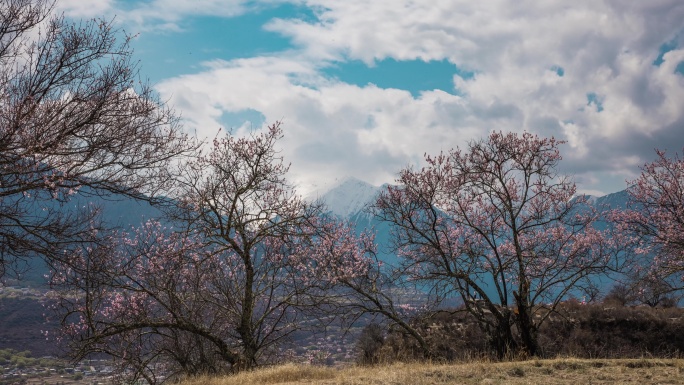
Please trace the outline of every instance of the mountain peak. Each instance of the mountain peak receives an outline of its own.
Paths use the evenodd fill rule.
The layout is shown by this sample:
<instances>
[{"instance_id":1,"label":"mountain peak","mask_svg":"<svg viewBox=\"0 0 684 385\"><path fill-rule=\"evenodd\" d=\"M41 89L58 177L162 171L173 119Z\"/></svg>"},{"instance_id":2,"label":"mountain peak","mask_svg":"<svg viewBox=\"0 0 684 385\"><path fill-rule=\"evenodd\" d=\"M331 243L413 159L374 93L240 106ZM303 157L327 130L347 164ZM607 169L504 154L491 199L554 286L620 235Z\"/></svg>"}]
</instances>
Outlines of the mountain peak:
<instances>
[{"instance_id":1,"label":"mountain peak","mask_svg":"<svg viewBox=\"0 0 684 385\"><path fill-rule=\"evenodd\" d=\"M370 187L374 188L376 187L368 183L357 178L348 176L343 178L336 179L332 189L344 188L366 188Z\"/></svg>"},{"instance_id":2,"label":"mountain peak","mask_svg":"<svg viewBox=\"0 0 684 385\"><path fill-rule=\"evenodd\" d=\"M344 177L336 180L329 189L321 194L320 192L315 193L311 198L316 199L321 199L326 205L328 210L335 215L344 218L349 218L359 213L370 204L374 203L375 199L380 191L380 187L374 186L368 183L353 177Z\"/></svg>"}]
</instances>

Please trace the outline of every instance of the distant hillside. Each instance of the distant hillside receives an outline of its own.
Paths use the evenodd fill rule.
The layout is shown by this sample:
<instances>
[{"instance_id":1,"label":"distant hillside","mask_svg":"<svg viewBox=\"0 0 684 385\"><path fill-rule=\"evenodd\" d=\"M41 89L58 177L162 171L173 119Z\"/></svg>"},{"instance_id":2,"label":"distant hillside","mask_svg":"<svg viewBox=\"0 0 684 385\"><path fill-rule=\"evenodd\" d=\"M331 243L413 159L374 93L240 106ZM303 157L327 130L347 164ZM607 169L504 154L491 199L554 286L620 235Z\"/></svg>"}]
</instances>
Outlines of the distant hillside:
<instances>
[{"instance_id":1,"label":"distant hillside","mask_svg":"<svg viewBox=\"0 0 684 385\"><path fill-rule=\"evenodd\" d=\"M110 226L121 229L127 229L133 226L138 226L148 220L162 217L162 212L158 209L150 205L148 202L136 200L129 197L119 196L113 196L105 197L76 195L67 203L62 205L59 209L66 210L75 210L79 207L83 207L89 205L100 209L102 214L102 220ZM39 260L30 261L29 269L22 278L21 285L43 285L45 282L45 275L49 272L43 261Z\"/></svg>"},{"instance_id":2,"label":"distant hillside","mask_svg":"<svg viewBox=\"0 0 684 385\"><path fill-rule=\"evenodd\" d=\"M358 232L372 228L376 235L376 240L379 247L380 256L384 261L392 263L397 261L397 257L389 248L391 244L391 228L389 224L377 220L368 210L376 201L379 195L388 185L376 186L354 178L344 178L326 189L320 189L308 197L312 200L317 199L326 204L328 213L345 220L355 223ZM627 208L628 193L625 189L618 192L599 197L587 196L587 205L595 209L600 213L606 213L610 210ZM603 229L607 226L606 222L599 221L596 226ZM611 282L604 282L603 284L609 286Z\"/></svg>"},{"instance_id":3,"label":"distant hillside","mask_svg":"<svg viewBox=\"0 0 684 385\"><path fill-rule=\"evenodd\" d=\"M30 350L34 356L38 357L50 355L57 355L60 351L53 340L47 341L43 331L55 330L58 324L55 320L46 321L45 315L47 311L44 300L35 296L22 294L16 295L7 295L12 290L5 288L0 296L0 349L11 348L19 351Z\"/></svg>"},{"instance_id":4,"label":"distant hillside","mask_svg":"<svg viewBox=\"0 0 684 385\"><path fill-rule=\"evenodd\" d=\"M46 276L49 272L48 268L42 260L35 259L29 262L29 269L20 281L9 280L9 284L14 284L16 288L0 287L0 349L11 348L19 351L30 350L34 356L56 355L60 352L54 340L47 341L42 331L55 330L58 324L54 318L47 322L45 316L51 312L47 309L44 295L46 287ZM139 201L124 197L111 197L107 199L99 197L86 197L77 195L69 202L61 207L65 210L69 210L86 205L92 205L101 209L104 221L110 225L123 229L133 226L137 226L151 218L161 218L161 211L146 202Z\"/></svg>"},{"instance_id":5,"label":"distant hillside","mask_svg":"<svg viewBox=\"0 0 684 385\"><path fill-rule=\"evenodd\" d=\"M320 189L307 198L313 200L318 199L326 204L329 213L331 213L340 218L349 220L360 219L371 220L370 216L366 209L375 203L378 196L389 185L375 186L355 178L343 178L328 188ZM604 212L610 209L623 209L627 207L628 195L627 189L617 192L598 197L589 195L585 195L588 204L601 212Z\"/></svg>"}]
</instances>

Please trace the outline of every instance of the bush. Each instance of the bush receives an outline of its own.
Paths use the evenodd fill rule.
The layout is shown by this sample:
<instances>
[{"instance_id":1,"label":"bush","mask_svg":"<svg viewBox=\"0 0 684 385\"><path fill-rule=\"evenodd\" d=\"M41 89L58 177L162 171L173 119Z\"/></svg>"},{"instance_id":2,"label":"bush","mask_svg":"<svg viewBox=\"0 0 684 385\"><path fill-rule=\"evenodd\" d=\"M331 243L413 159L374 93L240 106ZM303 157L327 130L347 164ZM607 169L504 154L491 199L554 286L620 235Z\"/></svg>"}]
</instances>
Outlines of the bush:
<instances>
[{"instance_id":1,"label":"bush","mask_svg":"<svg viewBox=\"0 0 684 385\"><path fill-rule=\"evenodd\" d=\"M544 356L570 355L591 358L633 358L648 355L659 357L672 357L684 350L684 337L680 332L684 326L684 310L675 308L653 308L646 306L632 307L598 305L567 305L562 308L562 313L545 324L539 334Z\"/></svg>"},{"instance_id":2,"label":"bush","mask_svg":"<svg viewBox=\"0 0 684 385\"><path fill-rule=\"evenodd\" d=\"M638 358L646 355L656 357L674 357L684 350L684 309L677 308L627 307L617 305L615 300L604 304L591 304L583 305L576 301L567 301L559 306L549 317L539 330L539 351L541 357L573 356L580 358ZM494 358L486 340L475 319L467 313L457 310L440 312L422 321L416 321L418 328L430 345L433 360L451 361L478 358ZM359 338L359 362L368 363L423 359L422 353L416 343L409 337L396 330L390 330L383 339L372 339L376 332L367 328Z\"/></svg>"},{"instance_id":3,"label":"bush","mask_svg":"<svg viewBox=\"0 0 684 385\"><path fill-rule=\"evenodd\" d=\"M377 364L379 361L379 356L378 352L385 342L385 332L381 326L375 323L371 323L363 329L357 341L356 346L358 353L357 362L362 365L368 365Z\"/></svg>"}]
</instances>

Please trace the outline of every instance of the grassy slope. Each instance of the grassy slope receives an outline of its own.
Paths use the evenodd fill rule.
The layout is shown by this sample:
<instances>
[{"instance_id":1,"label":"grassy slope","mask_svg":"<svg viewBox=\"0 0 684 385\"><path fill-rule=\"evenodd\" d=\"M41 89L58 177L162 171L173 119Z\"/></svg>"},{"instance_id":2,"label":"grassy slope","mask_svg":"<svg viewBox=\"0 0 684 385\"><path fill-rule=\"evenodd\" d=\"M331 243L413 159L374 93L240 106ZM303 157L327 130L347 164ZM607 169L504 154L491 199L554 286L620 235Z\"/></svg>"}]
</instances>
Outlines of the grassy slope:
<instances>
[{"instance_id":1,"label":"grassy slope","mask_svg":"<svg viewBox=\"0 0 684 385\"><path fill-rule=\"evenodd\" d=\"M263 369L234 376L211 378L198 378L184 381L181 385L223 385L292 384L331 385L335 384L356 385L366 384L377 385L393 385L408 384L423 385L446 384L642 384L684 384L684 359L624 359L614 360L554 359L496 363L479 362L444 365L420 363L406 364L396 364L372 367L352 367L340 369L306 366L287 365Z\"/></svg>"}]
</instances>

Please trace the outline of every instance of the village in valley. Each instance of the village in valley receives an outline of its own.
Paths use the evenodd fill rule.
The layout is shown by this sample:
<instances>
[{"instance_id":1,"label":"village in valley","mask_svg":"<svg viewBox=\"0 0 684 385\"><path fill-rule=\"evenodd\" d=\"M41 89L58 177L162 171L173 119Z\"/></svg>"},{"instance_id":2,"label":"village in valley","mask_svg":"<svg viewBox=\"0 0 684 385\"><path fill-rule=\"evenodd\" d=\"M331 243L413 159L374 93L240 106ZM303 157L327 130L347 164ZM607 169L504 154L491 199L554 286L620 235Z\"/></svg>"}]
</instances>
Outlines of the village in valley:
<instances>
[{"instance_id":1,"label":"village in valley","mask_svg":"<svg viewBox=\"0 0 684 385\"><path fill-rule=\"evenodd\" d=\"M0 385L91 385L109 384L112 379L113 369L109 360L101 359L86 360L75 365L52 356L33 357L29 351L20 352L10 349L1 349L0 354Z\"/></svg>"}]
</instances>

